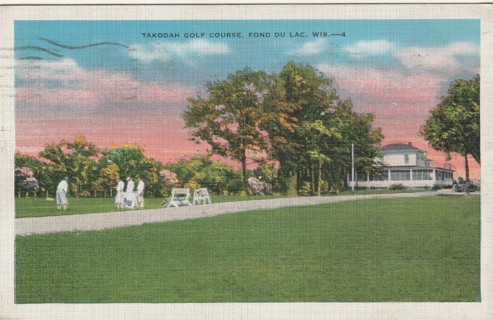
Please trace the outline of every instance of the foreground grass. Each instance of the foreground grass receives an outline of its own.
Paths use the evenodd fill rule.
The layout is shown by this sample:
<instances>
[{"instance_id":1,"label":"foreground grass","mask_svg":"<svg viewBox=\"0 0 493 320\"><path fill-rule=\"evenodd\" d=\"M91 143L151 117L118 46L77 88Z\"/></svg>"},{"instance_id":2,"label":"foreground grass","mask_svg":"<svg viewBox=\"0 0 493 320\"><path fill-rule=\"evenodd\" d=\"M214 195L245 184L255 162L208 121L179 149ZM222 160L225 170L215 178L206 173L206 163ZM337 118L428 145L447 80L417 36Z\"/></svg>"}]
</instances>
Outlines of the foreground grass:
<instances>
[{"instance_id":1,"label":"foreground grass","mask_svg":"<svg viewBox=\"0 0 493 320\"><path fill-rule=\"evenodd\" d=\"M56 210L56 201L38 197L18 197L15 199L16 209L16 218L41 217L48 216L69 215L93 213L115 212L116 210L113 198L69 198L69 209L66 211ZM224 196L211 196L214 203L255 200L281 198L287 196L277 195L256 196L250 195L246 196L234 195ZM405 191L393 190L361 190L353 193L350 191L344 191L338 195L371 194L396 193ZM159 208L164 199L162 198L145 198L145 209L155 209Z\"/></svg>"},{"instance_id":2,"label":"foreground grass","mask_svg":"<svg viewBox=\"0 0 493 320\"><path fill-rule=\"evenodd\" d=\"M465 197L441 197L414 199L370 200L304 207L252 212L195 220L150 225L95 232L67 233L21 237L16 238L16 303L123 302L131 303L150 302L174 303L179 302L288 302L453 301L478 301L480 281L479 196Z\"/></svg>"}]
</instances>

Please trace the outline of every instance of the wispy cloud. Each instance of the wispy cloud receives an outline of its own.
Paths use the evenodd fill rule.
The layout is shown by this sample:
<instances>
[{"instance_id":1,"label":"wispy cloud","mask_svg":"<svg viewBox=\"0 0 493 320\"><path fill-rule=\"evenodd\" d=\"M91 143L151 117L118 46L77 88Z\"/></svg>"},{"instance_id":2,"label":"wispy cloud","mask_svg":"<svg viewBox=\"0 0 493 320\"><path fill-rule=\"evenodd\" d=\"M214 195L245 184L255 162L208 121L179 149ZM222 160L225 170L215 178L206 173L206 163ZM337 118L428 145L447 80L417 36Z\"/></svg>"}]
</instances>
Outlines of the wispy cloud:
<instances>
[{"instance_id":1,"label":"wispy cloud","mask_svg":"<svg viewBox=\"0 0 493 320\"><path fill-rule=\"evenodd\" d=\"M359 41L352 45L344 47L344 50L352 56L355 57L364 57L369 56L382 55L387 53L391 53L395 48L395 45L387 40L383 40L365 41Z\"/></svg>"},{"instance_id":2,"label":"wispy cloud","mask_svg":"<svg viewBox=\"0 0 493 320\"><path fill-rule=\"evenodd\" d=\"M348 96L354 100L363 101L366 103L380 103L381 107L399 104L428 103L435 104L440 94L440 83L444 80L442 76L431 74L415 74L411 76L407 73L396 70L381 70L373 68L365 68L357 69L349 67L337 66L332 66L325 64L317 65L317 68L326 75L334 77L340 89Z\"/></svg>"},{"instance_id":3,"label":"wispy cloud","mask_svg":"<svg viewBox=\"0 0 493 320\"><path fill-rule=\"evenodd\" d=\"M407 69L416 69L418 68L426 70L440 70L449 72L455 69L460 68L460 64L458 58L461 56L476 55L479 57L480 50L476 44L469 42L455 42L448 45L439 47L410 47L404 48L398 51L395 56Z\"/></svg>"},{"instance_id":4,"label":"wispy cloud","mask_svg":"<svg viewBox=\"0 0 493 320\"><path fill-rule=\"evenodd\" d=\"M188 64L192 64L193 60L192 57L196 57L198 55L206 56L223 55L230 53L230 48L227 44L219 42L214 42L202 39L196 39L188 42L154 42L149 44L132 46L133 50L129 52L132 57L145 63L155 62L153 61L169 62L174 59L178 59Z\"/></svg>"},{"instance_id":5,"label":"wispy cloud","mask_svg":"<svg viewBox=\"0 0 493 320\"><path fill-rule=\"evenodd\" d=\"M317 40L304 43L303 46L293 51L292 51L288 53L293 54L299 56L311 56L316 55L321 53L326 49L327 45L327 41L324 39L317 39Z\"/></svg>"},{"instance_id":6,"label":"wispy cloud","mask_svg":"<svg viewBox=\"0 0 493 320\"><path fill-rule=\"evenodd\" d=\"M79 108L98 108L108 103L115 105L141 104L161 106L165 104L174 104L186 102L186 98L195 94L195 88L174 84L166 84L155 81L140 81L127 74L107 71L102 69L94 70L87 70L81 67L70 58L57 61L41 61L37 63L36 68L18 68L17 78L22 85L15 88L18 106L28 105L47 106L61 106Z\"/></svg>"}]
</instances>

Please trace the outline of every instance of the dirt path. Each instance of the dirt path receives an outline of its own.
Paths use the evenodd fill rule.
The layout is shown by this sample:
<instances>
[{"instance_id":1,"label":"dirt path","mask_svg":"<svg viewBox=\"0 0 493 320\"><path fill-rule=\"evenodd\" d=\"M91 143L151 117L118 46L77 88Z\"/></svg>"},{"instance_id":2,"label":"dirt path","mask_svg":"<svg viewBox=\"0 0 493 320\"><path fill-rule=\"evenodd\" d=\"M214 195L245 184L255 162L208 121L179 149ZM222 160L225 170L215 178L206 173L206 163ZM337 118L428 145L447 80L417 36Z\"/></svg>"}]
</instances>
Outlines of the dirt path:
<instances>
[{"instance_id":1,"label":"dirt path","mask_svg":"<svg viewBox=\"0 0 493 320\"><path fill-rule=\"evenodd\" d=\"M62 232L87 231L109 229L163 222L178 221L218 216L221 215L239 213L247 211L312 205L369 199L412 198L428 197L441 195L437 192L420 192L416 193L406 193L371 195L339 196L311 197L286 198L219 203L215 204L174 208L166 208L147 210L124 211L116 212L46 217L15 219L15 234L21 236Z\"/></svg>"}]
</instances>

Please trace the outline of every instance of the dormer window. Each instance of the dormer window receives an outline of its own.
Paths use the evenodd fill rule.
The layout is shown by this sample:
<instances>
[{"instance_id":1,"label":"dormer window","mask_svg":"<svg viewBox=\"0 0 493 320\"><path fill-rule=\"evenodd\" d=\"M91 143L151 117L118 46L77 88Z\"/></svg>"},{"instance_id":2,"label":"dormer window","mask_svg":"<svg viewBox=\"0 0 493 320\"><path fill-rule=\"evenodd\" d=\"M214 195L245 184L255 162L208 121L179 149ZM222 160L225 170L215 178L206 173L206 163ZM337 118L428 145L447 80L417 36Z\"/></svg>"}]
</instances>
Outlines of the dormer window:
<instances>
[{"instance_id":1,"label":"dormer window","mask_svg":"<svg viewBox=\"0 0 493 320\"><path fill-rule=\"evenodd\" d=\"M406 154L404 156L404 162L405 164L409 164L409 156L410 155Z\"/></svg>"}]
</instances>

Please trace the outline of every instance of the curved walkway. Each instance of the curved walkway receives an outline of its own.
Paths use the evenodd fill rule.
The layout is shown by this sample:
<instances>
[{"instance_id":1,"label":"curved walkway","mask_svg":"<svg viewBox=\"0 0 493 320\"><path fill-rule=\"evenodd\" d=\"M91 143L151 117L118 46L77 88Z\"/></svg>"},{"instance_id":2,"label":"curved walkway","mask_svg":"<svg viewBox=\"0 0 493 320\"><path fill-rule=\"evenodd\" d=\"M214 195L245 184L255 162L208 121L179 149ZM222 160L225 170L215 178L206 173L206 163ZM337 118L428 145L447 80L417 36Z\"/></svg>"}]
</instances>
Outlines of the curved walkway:
<instances>
[{"instance_id":1,"label":"curved walkway","mask_svg":"<svg viewBox=\"0 0 493 320\"><path fill-rule=\"evenodd\" d=\"M419 192L417 193L405 193L370 195L338 196L304 197L271 199L265 200L255 200L219 203L207 205L181 207L177 208L164 208L148 210L123 211L104 213L59 216L15 219L15 234L21 236L62 232L90 231L126 227L153 223L188 220L256 210L273 209L288 207L303 206L369 199L410 198L430 197L440 195L440 192Z\"/></svg>"}]
</instances>

